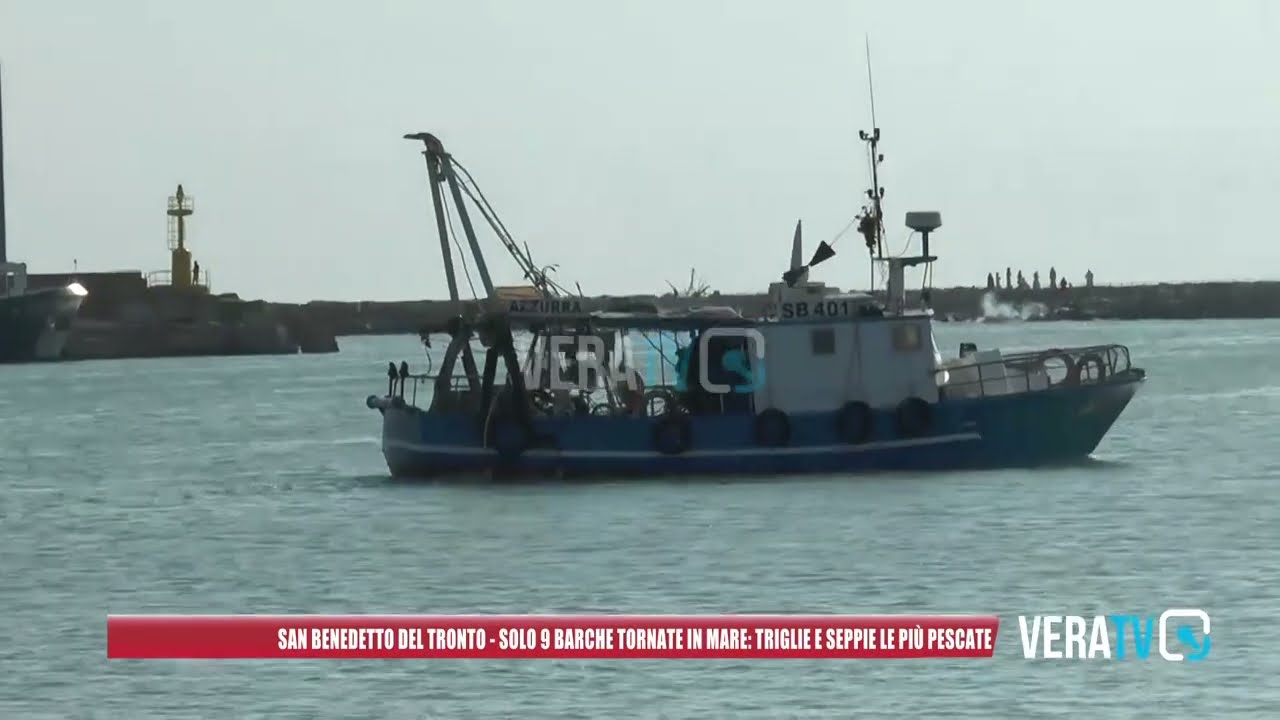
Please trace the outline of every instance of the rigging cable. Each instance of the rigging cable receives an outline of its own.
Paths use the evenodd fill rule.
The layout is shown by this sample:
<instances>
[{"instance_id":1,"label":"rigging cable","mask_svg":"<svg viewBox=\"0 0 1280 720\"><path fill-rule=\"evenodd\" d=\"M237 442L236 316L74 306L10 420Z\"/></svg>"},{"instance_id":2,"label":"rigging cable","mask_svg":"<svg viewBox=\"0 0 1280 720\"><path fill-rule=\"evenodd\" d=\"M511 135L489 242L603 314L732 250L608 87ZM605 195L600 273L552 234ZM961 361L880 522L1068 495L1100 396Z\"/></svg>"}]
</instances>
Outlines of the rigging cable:
<instances>
[{"instance_id":1,"label":"rigging cable","mask_svg":"<svg viewBox=\"0 0 1280 720\"><path fill-rule=\"evenodd\" d=\"M511 235L493 209L492 206L484 195L478 184L466 168L455 158L453 158L453 163L456 168L461 170L466 179L467 183L474 186L476 193L479 197L478 205L482 204L491 214L496 225L495 230L500 230L501 234L505 235L507 239L511 239ZM532 264L532 256L525 258Z\"/></svg>"},{"instance_id":2,"label":"rigging cable","mask_svg":"<svg viewBox=\"0 0 1280 720\"><path fill-rule=\"evenodd\" d=\"M660 361L665 361L670 363L674 369L677 364L675 360L672 360L667 357L662 347L656 346L647 333L641 333L651 348L657 352ZM678 336L672 332L673 342L676 346L677 350L680 348ZM663 331L659 330L660 336Z\"/></svg>"},{"instance_id":3,"label":"rigging cable","mask_svg":"<svg viewBox=\"0 0 1280 720\"><path fill-rule=\"evenodd\" d=\"M455 158L451 158L454 166L461 172L466 182L458 182L463 190L472 200L510 253L521 266L526 278L549 294L556 294L549 291L567 295L572 295L566 289L553 281L543 273L539 272L527 247L522 251L489 202L478 184L463 164Z\"/></svg>"},{"instance_id":4,"label":"rigging cable","mask_svg":"<svg viewBox=\"0 0 1280 720\"><path fill-rule=\"evenodd\" d=\"M455 170L454 177L460 187L471 199L495 233L527 274L528 266L532 265L531 259L524 256L515 244L513 239L480 189L478 184L465 167L455 157L450 156L452 166L457 170L462 170L461 178Z\"/></svg>"},{"instance_id":5,"label":"rigging cable","mask_svg":"<svg viewBox=\"0 0 1280 720\"><path fill-rule=\"evenodd\" d=\"M869 42L869 33L864 33L864 41L866 53L866 60L868 79L868 88L869 92L871 116L873 128L875 127L876 120L875 115L874 90L872 77L871 56Z\"/></svg>"},{"instance_id":6,"label":"rigging cable","mask_svg":"<svg viewBox=\"0 0 1280 720\"><path fill-rule=\"evenodd\" d=\"M441 193L441 199L447 222L449 233L452 238L457 249L464 269L464 275L471 290L474 299L478 299L474 284L470 274L466 251L463 248L459 240L453 223L453 219L448 197Z\"/></svg>"},{"instance_id":7,"label":"rigging cable","mask_svg":"<svg viewBox=\"0 0 1280 720\"><path fill-rule=\"evenodd\" d=\"M909 249L912 239L916 236L916 231L913 230L911 233L909 233L905 244L901 251L894 257L904 257Z\"/></svg>"},{"instance_id":8,"label":"rigging cable","mask_svg":"<svg viewBox=\"0 0 1280 720\"><path fill-rule=\"evenodd\" d=\"M467 183L459 182L459 185L480 211L504 245L509 253L517 262L523 273L524 277L544 293L550 295L562 294L566 295L570 294L562 287L550 280L545 273L540 272L530 258L520 251L519 247L510 236L504 233L505 229L501 227L501 223L493 212L491 207L486 207L477 196L478 187L474 193Z\"/></svg>"}]
</instances>

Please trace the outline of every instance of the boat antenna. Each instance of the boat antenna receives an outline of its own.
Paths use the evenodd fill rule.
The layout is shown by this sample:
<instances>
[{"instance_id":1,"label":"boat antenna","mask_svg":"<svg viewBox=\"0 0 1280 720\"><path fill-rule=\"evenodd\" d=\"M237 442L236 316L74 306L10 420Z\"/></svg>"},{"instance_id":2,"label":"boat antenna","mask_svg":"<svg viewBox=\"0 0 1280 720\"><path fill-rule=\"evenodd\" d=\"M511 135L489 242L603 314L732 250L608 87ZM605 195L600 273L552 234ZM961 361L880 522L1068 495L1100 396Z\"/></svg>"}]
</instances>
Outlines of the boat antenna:
<instances>
[{"instance_id":1,"label":"boat antenna","mask_svg":"<svg viewBox=\"0 0 1280 720\"><path fill-rule=\"evenodd\" d=\"M868 85L869 93L871 118L873 127L876 127L875 105L874 98L874 91L870 49L869 44L869 35L864 36L865 43L867 71L868 77Z\"/></svg>"},{"instance_id":2,"label":"boat antenna","mask_svg":"<svg viewBox=\"0 0 1280 720\"><path fill-rule=\"evenodd\" d=\"M5 193L4 188L4 167L3 144L3 111L1 106L0 109L0 265L7 262L5 211L4 197ZM0 97L4 92L0 87ZM3 280L3 275L0 273L0 280ZM2 78L0 78L0 84L2 84ZM2 100L0 100L0 106L2 105Z\"/></svg>"},{"instance_id":3,"label":"boat antenna","mask_svg":"<svg viewBox=\"0 0 1280 720\"><path fill-rule=\"evenodd\" d=\"M869 39L867 35L866 40L866 57L872 128L871 132L859 131L859 138L867 144L872 183L872 187L865 192L870 202L862 208L858 231L863 235L872 260L883 259L883 223L882 200L884 196L884 188L880 186L878 179L878 167L885 157L878 150L880 133L875 114L874 90ZM874 287L874 262L872 272L872 283Z\"/></svg>"}]
</instances>

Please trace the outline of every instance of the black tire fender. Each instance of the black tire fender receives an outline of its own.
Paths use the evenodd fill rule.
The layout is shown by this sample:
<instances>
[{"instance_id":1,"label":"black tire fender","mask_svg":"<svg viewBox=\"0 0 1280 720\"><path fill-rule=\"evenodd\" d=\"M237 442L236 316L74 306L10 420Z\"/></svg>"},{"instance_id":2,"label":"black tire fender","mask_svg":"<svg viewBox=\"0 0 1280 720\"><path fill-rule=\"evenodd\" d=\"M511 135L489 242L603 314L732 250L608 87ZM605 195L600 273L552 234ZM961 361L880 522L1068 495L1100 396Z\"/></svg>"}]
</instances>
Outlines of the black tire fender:
<instances>
[{"instance_id":1,"label":"black tire fender","mask_svg":"<svg viewBox=\"0 0 1280 720\"><path fill-rule=\"evenodd\" d=\"M905 438L919 437L928 433L932 425L932 407L924 400L917 397L909 397L900 403L896 412L896 422L898 435Z\"/></svg>"},{"instance_id":2,"label":"black tire fender","mask_svg":"<svg viewBox=\"0 0 1280 720\"><path fill-rule=\"evenodd\" d=\"M657 451L666 455L679 455L689 450L693 443L692 427L689 417L683 414L672 413L661 416L653 427L652 443Z\"/></svg>"},{"instance_id":3,"label":"black tire fender","mask_svg":"<svg viewBox=\"0 0 1280 720\"><path fill-rule=\"evenodd\" d=\"M836 418L836 433L841 442L852 445L861 444L869 439L873 431L874 415L869 405L860 401L852 401L844 405L838 412Z\"/></svg>"},{"instance_id":4,"label":"black tire fender","mask_svg":"<svg viewBox=\"0 0 1280 720\"><path fill-rule=\"evenodd\" d=\"M790 445L791 433L791 425L789 417L785 412L775 408L770 408L761 412L756 416L754 426L755 444L766 447L784 447Z\"/></svg>"}]
</instances>

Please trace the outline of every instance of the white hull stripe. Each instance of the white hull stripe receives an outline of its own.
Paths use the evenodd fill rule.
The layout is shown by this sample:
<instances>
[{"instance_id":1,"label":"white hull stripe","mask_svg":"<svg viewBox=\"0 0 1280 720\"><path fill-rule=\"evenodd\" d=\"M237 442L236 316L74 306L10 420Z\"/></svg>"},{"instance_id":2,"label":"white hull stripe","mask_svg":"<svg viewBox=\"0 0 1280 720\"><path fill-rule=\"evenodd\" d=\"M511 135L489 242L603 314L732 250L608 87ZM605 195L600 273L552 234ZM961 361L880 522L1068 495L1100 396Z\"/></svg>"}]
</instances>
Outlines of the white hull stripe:
<instances>
[{"instance_id":1,"label":"white hull stripe","mask_svg":"<svg viewBox=\"0 0 1280 720\"><path fill-rule=\"evenodd\" d=\"M691 450L672 457L653 450L639 451L574 450L565 451L539 448L526 450L521 456L536 458L643 459L674 457L721 457L725 458L771 456L819 455L826 454L853 454L884 450L932 446L980 440L982 435L973 432L932 437L874 442L857 445L827 445L773 448L748 448ZM496 455L497 450L484 448L414 443L391 439L383 439L383 448L428 454L465 456Z\"/></svg>"}]
</instances>

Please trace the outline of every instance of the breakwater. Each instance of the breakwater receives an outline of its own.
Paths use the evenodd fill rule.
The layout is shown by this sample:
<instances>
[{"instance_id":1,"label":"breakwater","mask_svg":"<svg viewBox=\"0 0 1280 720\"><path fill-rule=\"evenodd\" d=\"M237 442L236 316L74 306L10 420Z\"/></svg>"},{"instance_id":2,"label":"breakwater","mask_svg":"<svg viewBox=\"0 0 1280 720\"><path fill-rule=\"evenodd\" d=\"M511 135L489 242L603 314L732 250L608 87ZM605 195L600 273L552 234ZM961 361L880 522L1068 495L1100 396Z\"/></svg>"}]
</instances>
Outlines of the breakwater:
<instances>
[{"instance_id":1,"label":"breakwater","mask_svg":"<svg viewBox=\"0 0 1280 720\"><path fill-rule=\"evenodd\" d=\"M1138 320L1149 319L1280 318L1280 282L1267 281L1079 287L1035 290L990 290L980 287L934 288L929 301L940 320L963 321L981 318L1018 318L1028 320L1091 319ZM325 328L336 336L350 335L415 333L426 327L438 326L459 312L470 312L480 307L474 301L461 303L461 309L448 301L425 300L398 302L313 302L300 305L269 305L284 312L296 313L315 326ZM678 298L649 295L585 298L583 309L602 310L649 304L672 309L711 305L732 306L747 314L763 313L768 301L764 294L719 294L696 298ZM908 292L908 302L919 302L920 291Z\"/></svg>"},{"instance_id":2,"label":"breakwater","mask_svg":"<svg viewBox=\"0 0 1280 720\"><path fill-rule=\"evenodd\" d=\"M28 276L32 287L64 286L74 281L86 286L88 293L69 331L62 357L71 360L198 356L280 354L338 351L336 336L301 310L260 301L245 301L233 294L213 295L201 289L149 286L140 273L134 271L113 273L51 274Z\"/></svg>"},{"instance_id":3,"label":"breakwater","mask_svg":"<svg viewBox=\"0 0 1280 720\"><path fill-rule=\"evenodd\" d=\"M480 303L425 300L394 302L356 302L316 301L298 304L243 300L233 294L191 293L165 287L149 287L136 272L74 277L88 287L89 295L71 329L64 353L65 359L94 359L214 355L282 354L338 351L337 337L355 335L414 334L426 329L439 329L451 316L478 311ZM1061 289L988 290L977 286L932 289L929 300L940 321L968 321L980 318L1021 320L1280 318L1280 282L1265 281L1080 287ZM695 298L645 295L583 298L583 310L621 310L649 306L672 309L711 305L735 307L745 314L763 314L769 302L764 294L718 294ZM71 281L71 276L39 276L37 286ZM919 303L919 291L908 292L908 302Z\"/></svg>"}]
</instances>

